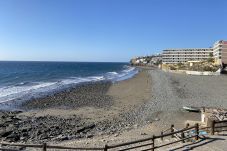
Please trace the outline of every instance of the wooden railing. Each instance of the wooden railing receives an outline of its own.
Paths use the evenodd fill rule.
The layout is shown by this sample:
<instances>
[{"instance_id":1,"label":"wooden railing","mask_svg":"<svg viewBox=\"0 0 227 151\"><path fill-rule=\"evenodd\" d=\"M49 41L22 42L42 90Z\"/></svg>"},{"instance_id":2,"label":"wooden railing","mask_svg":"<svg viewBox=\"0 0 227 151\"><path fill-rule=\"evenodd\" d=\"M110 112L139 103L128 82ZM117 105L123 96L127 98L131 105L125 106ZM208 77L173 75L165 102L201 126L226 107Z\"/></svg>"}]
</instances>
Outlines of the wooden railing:
<instances>
[{"instance_id":1,"label":"wooden railing","mask_svg":"<svg viewBox=\"0 0 227 151\"><path fill-rule=\"evenodd\" d=\"M69 147L63 146L49 145L45 143L43 144L26 144L6 143L4 142L0 143L1 147L0 146L0 151L20 151L16 149L4 148L2 147L6 146L15 146L23 148L38 148L44 150L42 151L47 151L47 149L57 149L64 150L62 149L73 150L88 150L93 151L91 150L108 151L113 150L124 151L129 150L138 149L146 151L147 150L151 150L153 151L158 148L181 142L183 143L187 140L189 140L193 138L196 140L200 139L199 138L199 131L202 130L209 130L211 135L214 135L215 132L226 131L227 131L227 119L223 121L212 121L211 125L210 127L206 127L200 128L198 124L196 124L193 126L189 127L189 124L186 125L186 127L180 130L175 129L173 124L170 128L169 128L161 132L162 133L158 136L153 135L152 137L142 139L114 145L105 145L104 147L90 148L83 148ZM175 141L164 144L159 145L156 143L157 139L161 139L163 141L165 137L177 138L177 140Z\"/></svg>"},{"instance_id":2,"label":"wooden railing","mask_svg":"<svg viewBox=\"0 0 227 151\"><path fill-rule=\"evenodd\" d=\"M42 151L47 151L47 149L60 149L75 150L91 150L89 151L94 150L104 150L104 148L83 148L69 147L63 146L47 145L46 143L37 145L33 144L24 144L8 143L0 143L3 146L15 146L25 148L38 148L44 150ZM12 149L4 148L0 148L1 151L18 151L20 150Z\"/></svg>"},{"instance_id":3,"label":"wooden railing","mask_svg":"<svg viewBox=\"0 0 227 151\"><path fill-rule=\"evenodd\" d=\"M192 127L187 126L184 128L180 130L176 130L174 127L174 125L171 125L171 126L168 130L161 132L161 135L157 136L154 135L151 137L138 140L124 143L113 145L105 145L104 147L96 148L80 148L72 147L60 146L48 145L45 143L40 145L30 144L25 144L5 143L0 143L3 146L15 146L25 148L27 147L32 148L38 148L44 150L42 151L47 151L47 149L56 149L79 150L96 150L109 151L115 149L113 150L123 151L136 149L140 149L146 151L146 150L150 150L154 151L155 149L159 148L173 144L180 142L184 143L186 139L187 140L193 138L195 138L195 140L198 140L199 134L199 125L197 124L194 126L190 126ZM181 136L177 138L179 139L178 140L168 143L160 145L158 145L156 144L156 140L159 139L163 140L163 138L168 137L175 137L177 136ZM0 148L0 150L5 151L17 151L19 150L4 148ZM185 134L193 130L196 132L192 135L188 135L186 136ZM167 131L171 131L169 132L167 134Z\"/></svg>"},{"instance_id":4,"label":"wooden railing","mask_svg":"<svg viewBox=\"0 0 227 151\"><path fill-rule=\"evenodd\" d=\"M210 131L211 135L214 135L215 132L226 131L227 131L227 129L223 129L223 128L227 128L227 120L219 121L217 121L213 120L211 124L210 130L211 129Z\"/></svg>"}]
</instances>

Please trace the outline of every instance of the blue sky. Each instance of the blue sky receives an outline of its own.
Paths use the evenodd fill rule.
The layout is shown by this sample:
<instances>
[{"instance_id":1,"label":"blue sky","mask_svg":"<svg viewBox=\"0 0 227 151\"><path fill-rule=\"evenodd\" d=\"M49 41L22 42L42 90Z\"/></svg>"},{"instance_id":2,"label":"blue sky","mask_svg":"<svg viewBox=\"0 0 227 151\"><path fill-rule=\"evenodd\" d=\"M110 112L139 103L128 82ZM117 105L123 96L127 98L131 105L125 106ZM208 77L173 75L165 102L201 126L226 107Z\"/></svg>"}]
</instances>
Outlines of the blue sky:
<instances>
[{"instance_id":1,"label":"blue sky","mask_svg":"<svg viewBox=\"0 0 227 151\"><path fill-rule=\"evenodd\" d=\"M159 52L166 48L201 47L210 47L216 40L223 39L227 39L227 8L227 0L0 0L0 60L21 60L52 61L109 61L120 62L128 61L131 57L136 56L147 55Z\"/></svg>"}]
</instances>

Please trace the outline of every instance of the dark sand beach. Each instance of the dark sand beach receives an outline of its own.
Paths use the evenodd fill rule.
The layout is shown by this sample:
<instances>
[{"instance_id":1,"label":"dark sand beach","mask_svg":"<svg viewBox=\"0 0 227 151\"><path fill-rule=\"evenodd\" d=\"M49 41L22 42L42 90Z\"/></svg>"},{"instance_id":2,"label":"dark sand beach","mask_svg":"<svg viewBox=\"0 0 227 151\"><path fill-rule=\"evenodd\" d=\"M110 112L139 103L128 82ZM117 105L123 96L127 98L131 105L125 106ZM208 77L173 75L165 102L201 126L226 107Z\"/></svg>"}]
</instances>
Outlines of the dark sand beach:
<instances>
[{"instance_id":1,"label":"dark sand beach","mask_svg":"<svg viewBox=\"0 0 227 151\"><path fill-rule=\"evenodd\" d=\"M131 129L136 122L128 113L146 102L150 98L151 80L146 71L142 71L133 78L123 81L114 83L108 82L100 82L85 84L45 97L37 99L33 99L23 103L19 106L20 112L1 112L0 116L1 120L1 141L26 142L34 142L36 143L49 141L56 142L66 140L73 140L81 138L90 138L98 135L108 135L122 132L126 129Z\"/></svg>"},{"instance_id":2,"label":"dark sand beach","mask_svg":"<svg viewBox=\"0 0 227 151\"><path fill-rule=\"evenodd\" d=\"M185 120L200 120L200 114L182 111L182 106L189 105L200 107L202 106L227 107L225 100L227 96L224 90L225 82L219 82L226 80L226 76L209 77L199 76L191 76L169 73L164 72L160 70L151 68L153 69L144 69L132 78L127 80L114 83L106 82L91 83L63 91L59 93L35 100L31 100L26 103L22 104L21 109L25 110L22 112L0 112L1 124L1 128L0 132L2 141L8 141L30 143L28 142L37 143L46 142L56 144L79 146L102 146L106 143L111 144L142 138L156 134L160 134L160 131L169 128L170 125L174 123L177 129L185 126ZM218 91L211 91L211 85L216 87ZM205 95L209 92L211 95Z\"/></svg>"}]
</instances>

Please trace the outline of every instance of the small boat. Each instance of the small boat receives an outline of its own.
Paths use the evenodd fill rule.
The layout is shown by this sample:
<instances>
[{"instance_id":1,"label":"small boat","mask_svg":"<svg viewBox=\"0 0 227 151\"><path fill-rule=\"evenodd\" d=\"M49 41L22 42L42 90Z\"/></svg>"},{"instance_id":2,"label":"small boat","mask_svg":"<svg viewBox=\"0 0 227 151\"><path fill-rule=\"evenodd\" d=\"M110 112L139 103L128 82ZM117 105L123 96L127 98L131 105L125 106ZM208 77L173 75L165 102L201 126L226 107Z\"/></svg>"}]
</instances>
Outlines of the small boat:
<instances>
[{"instance_id":1,"label":"small boat","mask_svg":"<svg viewBox=\"0 0 227 151\"><path fill-rule=\"evenodd\" d=\"M200 108L196 107L188 106L183 106L183 109L190 112L200 112L201 111Z\"/></svg>"}]
</instances>

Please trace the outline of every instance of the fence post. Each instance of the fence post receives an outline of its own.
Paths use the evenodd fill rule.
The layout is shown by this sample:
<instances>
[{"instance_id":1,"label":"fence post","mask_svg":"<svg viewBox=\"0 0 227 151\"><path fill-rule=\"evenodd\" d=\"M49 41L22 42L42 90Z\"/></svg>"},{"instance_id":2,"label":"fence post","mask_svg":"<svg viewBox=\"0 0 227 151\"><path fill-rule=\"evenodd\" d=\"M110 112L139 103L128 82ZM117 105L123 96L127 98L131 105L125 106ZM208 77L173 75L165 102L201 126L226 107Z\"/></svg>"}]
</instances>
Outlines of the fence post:
<instances>
[{"instance_id":1,"label":"fence post","mask_svg":"<svg viewBox=\"0 0 227 151\"><path fill-rule=\"evenodd\" d=\"M108 151L108 145L106 144L104 148L104 151Z\"/></svg>"},{"instance_id":2,"label":"fence post","mask_svg":"<svg viewBox=\"0 0 227 151\"><path fill-rule=\"evenodd\" d=\"M186 128L189 128L189 123L187 123L186 126Z\"/></svg>"},{"instance_id":3,"label":"fence post","mask_svg":"<svg viewBox=\"0 0 227 151\"><path fill-rule=\"evenodd\" d=\"M211 123L211 135L214 135L215 129L215 123L214 119Z\"/></svg>"},{"instance_id":4,"label":"fence post","mask_svg":"<svg viewBox=\"0 0 227 151\"><path fill-rule=\"evenodd\" d=\"M43 143L43 151L47 151L47 144L45 143Z\"/></svg>"},{"instance_id":5,"label":"fence post","mask_svg":"<svg viewBox=\"0 0 227 151\"><path fill-rule=\"evenodd\" d=\"M150 150L154 151L155 149L155 135L153 135L152 140L153 144L152 145L152 149Z\"/></svg>"},{"instance_id":6,"label":"fence post","mask_svg":"<svg viewBox=\"0 0 227 151\"><path fill-rule=\"evenodd\" d=\"M182 132L181 135L181 139L184 139L185 137L184 132ZM182 143L185 143L185 140L182 140Z\"/></svg>"},{"instance_id":7,"label":"fence post","mask_svg":"<svg viewBox=\"0 0 227 151\"><path fill-rule=\"evenodd\" d=\"M198 140L199 136L199 124L197 122L195 125L195 131L196 137L195 135L195 140Z\"/></svg>"},{"instance_id":8,"label":"fence post","mask_svg":"<svg viewBox=\"0 0 227 151\"><path fill-rule=\"evenodd\" d=\"M161 139L163 142L163 131L161 131Z\"/></svg>"},{"instance_id":9,"label":"fence post","mask_svg":"<svg viewBox=\"0 0 227 151\"><path fill-rule=\"evenodd\" d=\"M171 127L170 131L171 129L171 133L174 132L174 125L172 123ZM174 138L174 137L173 133L171 137Z\"/></svg>"}]
</instances>

